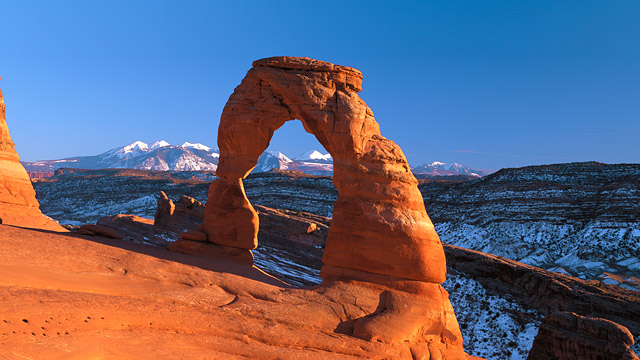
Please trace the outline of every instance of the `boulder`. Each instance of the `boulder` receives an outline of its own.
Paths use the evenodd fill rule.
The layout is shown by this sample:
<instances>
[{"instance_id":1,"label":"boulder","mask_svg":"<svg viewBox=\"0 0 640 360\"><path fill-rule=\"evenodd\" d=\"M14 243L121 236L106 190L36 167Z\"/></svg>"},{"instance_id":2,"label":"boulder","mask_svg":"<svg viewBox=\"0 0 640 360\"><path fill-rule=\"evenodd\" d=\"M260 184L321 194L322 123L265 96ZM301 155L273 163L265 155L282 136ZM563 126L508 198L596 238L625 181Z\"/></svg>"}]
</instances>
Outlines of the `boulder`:
<instances>
[{"instance_id":1,"label":"boulder","mask_svg":"<svg viewBox=\"0 0 640 360\"><path fill-rule=\"evenodd\" d=\"M168 198L164 191L161 191L157 200L157 209L154 218L154 226L164 229L169 229L171 226L171 218L173 215L175 210L175 206L172 200Z\"/></svg>"}]
</instances>

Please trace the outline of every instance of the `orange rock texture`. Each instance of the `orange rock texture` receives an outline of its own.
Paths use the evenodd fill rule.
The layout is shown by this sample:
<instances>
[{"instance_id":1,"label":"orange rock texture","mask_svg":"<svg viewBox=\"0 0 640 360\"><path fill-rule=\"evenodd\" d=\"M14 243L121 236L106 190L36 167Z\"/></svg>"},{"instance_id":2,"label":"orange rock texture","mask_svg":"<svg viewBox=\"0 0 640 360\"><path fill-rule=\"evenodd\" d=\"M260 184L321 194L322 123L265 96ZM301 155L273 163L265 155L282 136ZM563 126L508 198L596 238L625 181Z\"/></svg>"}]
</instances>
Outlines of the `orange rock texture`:
<instances>
[{"instance_id":1,"label":"orange rock texture","mask_svg":"<svg viewBox=\"0 0 640 360\"><path fill-rule=\"evenodd\" d=\"M353 326L348 319L374 313L380 306L380 287L337 282L326 286L308 289L295 289L253 267L224 260L191 256L125 241L66 233L57 233L0 225L0 358L5 359L241 359L311 359L318 360L393 359L457 359L448 355L425 357L425 350L436 348L434 341L421 347L411 343L366 341L345 333Z\"/></svg>"},{"instance_id":2,"label":"orange rock texture","mask_svg":"<svg viewBox=\"0 0 640 360\"><path fill-rule=\"evenodd\" d=\"M308 58L275 57L255 61L252 68L228 100L221 118L218 139L221 154L217 175L221 178L212 184L205 219L204 228L210 239L217 244L250 249L255 248L258 223L255 213L244 193L242 181L255 166L259 155L267 148L274 132L288 120L300 119L306 130L314 135L334 159L334 181L339 193L323 260L326 265L405 279L439 283L445 280L445 257L440 241L428 216L415 179L401 149L393 142L383 137L371 110L357 94L362 88L362 75L358 70Z\"/></svg>"},{"instance_id":3,"label":"orange rock texture","mask_svg":"<svg viewBox=\"0 0 640 360\"><path fill-rule=\"evenodd\" d=\"M5 118L5 106L1 90L0 93L0 219L2 219L2 223L6 224L60 231L65 230L49 218L44 216L39 209L39 204L36 199L34 190L29 177L23 166L19 162L20 158L14 147Z\"/></svg>"},{"instance_id":4,"label":"orange rock texture","mask_svg":"<svg viewBox=\"0 0 640 360\"><path fill-rule=\"evenodd\" d=\"M242 181L256 165L258 158L267 148L274 132L287 121L297 119L302 122L306 131L314 135L334 159L334 183L339 192L323 258L323 286L339 283L370 284L378 290L380 302L377 311L364 317L352 318L342 324L344 332L365 340L410 344L413 358L467 358L462 349L462 338L446 292L440 284L445 281L446 267L442 245L428 216L414 176L400 147L392 141L383 137L371 110L357 93L362 90L362 73L355 69L309 58L289 57L273 57L255 61L246 76L230 97L222 113L218 136L220 159L216 180L211 185L202 229L210 243L247 250L256 248L259 223L256 212L246 197Z\"/></svg>"}]
</instances>

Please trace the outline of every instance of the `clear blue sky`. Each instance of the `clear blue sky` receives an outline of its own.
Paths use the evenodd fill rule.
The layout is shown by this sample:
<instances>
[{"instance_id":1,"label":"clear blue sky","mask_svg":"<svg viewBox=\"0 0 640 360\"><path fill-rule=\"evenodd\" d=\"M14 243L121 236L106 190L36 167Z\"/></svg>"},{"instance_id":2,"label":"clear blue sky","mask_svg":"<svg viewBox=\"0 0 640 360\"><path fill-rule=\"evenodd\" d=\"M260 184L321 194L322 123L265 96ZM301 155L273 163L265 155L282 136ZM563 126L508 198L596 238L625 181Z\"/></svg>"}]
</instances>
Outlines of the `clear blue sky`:
<instances>
[{"instance_id":1,"label":"clear blue sky","mask_svg":"<svg viewBox=\"0 0 640 360\"><path fill-rule=\"evenodd\" d=\"M364 72L364 90L360 95L373 110L384 136L398 142L413 165L436 160L461 163L481 170L537 164L593 160L611 163L640 161L640 1L320 1L0 1L0 85L5 97L8 124L22 160L54 159L78 155L92 155L139 140L150 142L163 139L175 144L187 141L216 146L217 128L222 108L255 59L278 55L307 56L357 68ZM320 145L296 123L277 131L271 147L293 156Z\"/></svg>"}]
</instances>

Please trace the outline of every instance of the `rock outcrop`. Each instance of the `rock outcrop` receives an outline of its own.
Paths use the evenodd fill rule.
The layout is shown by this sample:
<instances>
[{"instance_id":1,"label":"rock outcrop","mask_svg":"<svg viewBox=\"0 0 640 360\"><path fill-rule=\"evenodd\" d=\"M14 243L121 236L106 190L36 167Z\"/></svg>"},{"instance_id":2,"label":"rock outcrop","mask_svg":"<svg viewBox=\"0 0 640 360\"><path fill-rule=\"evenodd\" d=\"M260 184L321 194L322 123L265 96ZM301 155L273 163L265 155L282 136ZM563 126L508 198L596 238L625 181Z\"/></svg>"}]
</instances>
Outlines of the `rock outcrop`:
<instances>
[{"instance_id":1,"label":"rock outcrop","mask_svg":"<svg viewBox=\"0 0 640 360\"><path fill-rule=\"evenodd\" d=\"M556 312L572 312L591 317L607 319L623 325L636 335L640 334L640 293L617 286L603 284L549 271L498 256L444 244L449 268L455 273L472 278L481 284L492 294L507 296L523 307L533 309L546 316Z\"/></svg>"},{"instance_id":2,"label":"rock outcrop","mask_svg":"<svg viewBox=\"0 0 640 360\"><path fill-rule=\"evenodd\" d=\"M569 312L558 312L550 315L543 321L528 357L528 360L625 360L638 360L638 358L630 348L634 343L633 337L627 328L609 320L598 318L585 317Z\"/></svg>"},{"instance_id":3,"label":"rock outcrop","mask_svg":"<svg viewBox=\"0 0 640 360\"><path fill-rule=\"evenodd\" d=\"M66 230L49 218L43 215L40 211L36 195L27 172L19 162L20 158L14 147L5 118L5 106L1 90L0 93L0 208L0 216L4 224L61 231Z\"/></svg>"},{"instance_id":4,"label":"rock outcrop","mask_svg":"<svg viewBox=\"0 0 640 360\"><path fill-rule=\"evenodd\" d=\"M245 194L243 181L256 165L258 159L268 146L274 132L287 121L299 119L307 132L313 134L334 159L334 183L339 193L323 257L322 275L325 286L342 282L373 286L379 293L380 300L376 312L342 322L340 329L362 339L407 344L414 358L467 358L462 349L462 337L446 291L439 285L445 280L446 268L444 251L427 213L415 179L404 155L398 145L382 136L372 111L357 94L362 88L362 74L358 70L308 58L274 57L255 61L252 68L228 100L221 117L218 138L220 157L216 180L211 184L202 228L209 242L218 246L249 251L257 247L259 217Z\"/></svg>"},{"instance_id":5,"label":"rock outcrop","mask_svg":"<svg viewBox=\"0 0 640 360\"><path fill-rule=\"evenodd\" d=\"M154 226L160 229L164 229L178 233L195 228L195 224L201 223L204 216L204 211L205 207L202 203L191 197L185 195L181 196L175 205L162 190L158 199L158 207L154 219Z\"/></svg>"}]
</instances>

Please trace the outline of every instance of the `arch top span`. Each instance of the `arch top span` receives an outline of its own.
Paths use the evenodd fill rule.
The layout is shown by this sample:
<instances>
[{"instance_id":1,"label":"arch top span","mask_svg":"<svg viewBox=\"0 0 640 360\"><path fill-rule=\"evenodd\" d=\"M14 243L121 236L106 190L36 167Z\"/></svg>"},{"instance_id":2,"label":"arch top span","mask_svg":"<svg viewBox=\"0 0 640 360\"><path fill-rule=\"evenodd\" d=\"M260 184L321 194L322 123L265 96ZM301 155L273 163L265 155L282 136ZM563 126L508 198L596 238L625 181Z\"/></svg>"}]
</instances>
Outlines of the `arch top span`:
<instances>
[{"instance_id":1,"label":"arch top span","mask_svg":"<svg viewBox=\"0 0 640 360\"><path fill-rule=\"evenodd\" d=\"M323 279L357 278L372 282L399 281L407 280L436 283L444 282L446 273L445 258L441 243L426 212L415 178L400 147L383 136L371 110L356 92L362 91L362 73L356 69L303 57L273 57L255 61L245 77L230 97L222 113L218 137L220 160L217 172L218 178L210 187L203 228L210 243L250 250L257 246L258 219L244 192L242 181L255 166L259 157L268 146L274 132L288 120L299 119L307 132L313 134L334 159L334 182L339 194L334 207L333 218L323 258Z\"/></svg>"}]
</instances>

